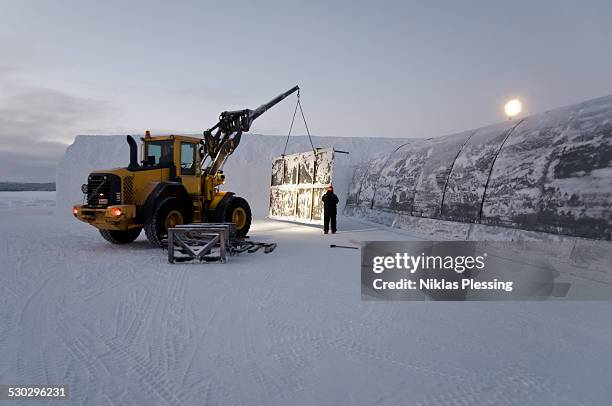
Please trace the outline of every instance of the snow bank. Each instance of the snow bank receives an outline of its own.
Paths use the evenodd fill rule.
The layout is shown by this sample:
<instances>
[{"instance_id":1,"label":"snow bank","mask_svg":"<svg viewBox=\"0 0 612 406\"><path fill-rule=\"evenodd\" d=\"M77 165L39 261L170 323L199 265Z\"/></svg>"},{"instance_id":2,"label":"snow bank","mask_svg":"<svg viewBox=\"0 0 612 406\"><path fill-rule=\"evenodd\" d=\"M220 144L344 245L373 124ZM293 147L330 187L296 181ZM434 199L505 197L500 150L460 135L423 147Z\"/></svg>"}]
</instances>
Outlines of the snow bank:
<instances>
[{"instance_id":1,"label":"snow bank","mask_svg":"<svg viewBox=\"0 0 612 406\"><path fill-rule=\"evenodd\" d=\"M129 149L124 135L78 135L73 144L68 147L58 166L57 173L57 213L69 214L73 204L82 202L83 196L80 190L81 185L86 182L88 173L96 170L127 166L129 159ZM270 182L272 159L283 152L286 137L247 134L242 137L241 143L236 151L228 160L224 169L227 176L227 182L223 189L233 191L247 199L250 204L255 217L265 217L268 211ZM334 137L313 137L314 147L330 147L349 152L349 154L339 154L334 171L334 181L335 187L343 206L347 192L353 167L377 153L395 148L407 141L402 139L382 138ZM300 152L310 150L311 146L307 136L292 136L289 142L287 153Z\"/></svg>"}]
</instances>

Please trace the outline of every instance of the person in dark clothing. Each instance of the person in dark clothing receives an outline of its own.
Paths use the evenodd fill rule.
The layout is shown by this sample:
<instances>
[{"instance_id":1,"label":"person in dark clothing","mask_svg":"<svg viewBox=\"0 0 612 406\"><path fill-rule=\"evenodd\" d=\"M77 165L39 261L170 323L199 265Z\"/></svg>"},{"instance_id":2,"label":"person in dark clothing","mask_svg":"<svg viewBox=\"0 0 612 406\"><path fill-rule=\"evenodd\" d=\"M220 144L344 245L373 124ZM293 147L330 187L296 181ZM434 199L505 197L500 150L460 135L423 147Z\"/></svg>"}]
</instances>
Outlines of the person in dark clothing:
<instances>
[{"instance_id":1,"label":"person in dark clothing","mask_svg":"<svg viewBox=\"0 0 612 406\"><path fill-rule=\"evenodd\" d=\"M333 186L330 185L327 190L327 192L323 195L322 200L324 204L324 233L327 234L329 230L330 223L331 221L331 229L332 233L336 233L336 225L337 205L339 201L337 196L333 192Z\"/></svg>"}]
</instances>

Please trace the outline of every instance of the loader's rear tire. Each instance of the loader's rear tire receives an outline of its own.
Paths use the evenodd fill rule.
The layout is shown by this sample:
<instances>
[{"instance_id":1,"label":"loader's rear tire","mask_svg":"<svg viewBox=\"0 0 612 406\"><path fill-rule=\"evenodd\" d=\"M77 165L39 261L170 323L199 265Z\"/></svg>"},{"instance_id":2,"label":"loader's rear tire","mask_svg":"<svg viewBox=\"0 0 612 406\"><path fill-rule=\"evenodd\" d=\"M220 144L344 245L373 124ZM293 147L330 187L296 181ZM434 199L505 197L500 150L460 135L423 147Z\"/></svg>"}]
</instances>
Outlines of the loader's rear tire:
<instances>
[{"instance_id":1,"label":"loader's rear tire","mask_svg":"<svg viewBox=\"0 0 612 406\"><path fill-rule=\"evenodd\" d=\"M116 230L107 230L99 229L100 234L105 240L114 244L126 244L135 241L140 234L143 228L139 227L124 231Z\"/></svg>"},{"instance_id":2,"label":"loader's rear tire","mask_svg":"<svg viewBox=\"0 0 612 406\"><path fill-rule=\"evenodd\" d=\"M225 211L225 222L233 222L236 226L236 233L237 237L243 237L247 235L251 225L252 217L251 211L248 202L244 199L240 197L234 197L229 203Z\"/></svg>"},{"instance_id":3,"label":"loader's rear tire","mask_svg":"<svg viewBox=\"0 0 612 406\"><path fill-rule=\"evenodd\" d=\"M147 238L153 245L162 246L162 241L167 235L167 230L181 224L184 224L189 222L188 216L178 199L170 197L165 199L157 205L150 219L146 220L144 227Z\"/></svg>"}]
</instances>

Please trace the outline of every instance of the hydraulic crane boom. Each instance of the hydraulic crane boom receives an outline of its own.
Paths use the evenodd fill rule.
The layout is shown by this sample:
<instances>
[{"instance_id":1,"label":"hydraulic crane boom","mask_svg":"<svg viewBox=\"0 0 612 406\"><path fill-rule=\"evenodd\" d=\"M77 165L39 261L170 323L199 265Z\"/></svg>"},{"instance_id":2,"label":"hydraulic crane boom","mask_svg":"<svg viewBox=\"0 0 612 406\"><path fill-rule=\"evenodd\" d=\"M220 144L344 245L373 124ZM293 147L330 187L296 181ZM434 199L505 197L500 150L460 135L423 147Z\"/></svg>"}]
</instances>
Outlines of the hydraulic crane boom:
<instances>
[{"instance_id":1,"label":"hydraulic crane boom","mask_svg":"<svg viewBox=\"0 0 612 406\"><path fill-rule=\"evenodd\" d=\"M260 106L254 110L248 109L232 111L226 111L221 113L218 125L222 132L229 133L240 131L246 132L249 131L253 121L275 105L293 93L300 90L298 85L278 96L272 100Z\"/></svg>"},{"instance_id":2,"label":"hydraulic crane boom","mask_svg":"<svg viewBox=\"0 0 612 406\"><path fill-rule=\"evenodd\" d=\"M215 174L223 165L228 156L231 155L238 145L240 141L242 133L249 130L254 120L284 99L295 92L299 92L299 85L292 88L253 110L249 109L230 111L225 111L220 114L219 121L216 125L209 129L204 131L204 152L211 158L212 162L204 171L210 175Z\"/></svg>"}]
</instances>

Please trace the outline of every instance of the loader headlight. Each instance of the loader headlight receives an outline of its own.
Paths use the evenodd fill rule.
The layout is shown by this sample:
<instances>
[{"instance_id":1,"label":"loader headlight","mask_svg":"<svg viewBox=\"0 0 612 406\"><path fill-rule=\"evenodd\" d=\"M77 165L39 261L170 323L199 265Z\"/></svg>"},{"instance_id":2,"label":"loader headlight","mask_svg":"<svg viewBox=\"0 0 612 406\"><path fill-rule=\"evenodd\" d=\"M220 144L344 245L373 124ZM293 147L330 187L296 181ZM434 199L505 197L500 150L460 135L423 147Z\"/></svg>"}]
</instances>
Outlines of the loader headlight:
<instances>
[{"instance_id":1,"label":"loader headlight","mask_svg":"<svg viewBox=\"0 0 612 406\"><path fill-rule=\"evenodd\" d=\"M72 211L74 216L76 216L78 213L78 209L75 207L74 206Z\"/></svg>"},{"instance_id":2,"label":"loader headlight","mask_svg":"<svg viewBox=\"0 0 612 406\"><path fill-rule=\"evenodd\" d=\"M122 212L121 208L115 208L111 209L111 214L116 217L117 217L121 216Z\"/></svg>"},{"instance_id":3,"label":"loader headlight","mask_svg":"<svg viewBox=\"0 0 612 406\"><path fill-rule=\"evenodd\" d=\"M86 184L82 184L81 189L82 193L87 194L88 190L88 185Z\"/></svg>"}]
</instances>

